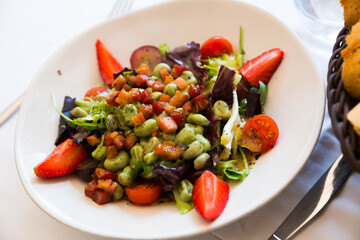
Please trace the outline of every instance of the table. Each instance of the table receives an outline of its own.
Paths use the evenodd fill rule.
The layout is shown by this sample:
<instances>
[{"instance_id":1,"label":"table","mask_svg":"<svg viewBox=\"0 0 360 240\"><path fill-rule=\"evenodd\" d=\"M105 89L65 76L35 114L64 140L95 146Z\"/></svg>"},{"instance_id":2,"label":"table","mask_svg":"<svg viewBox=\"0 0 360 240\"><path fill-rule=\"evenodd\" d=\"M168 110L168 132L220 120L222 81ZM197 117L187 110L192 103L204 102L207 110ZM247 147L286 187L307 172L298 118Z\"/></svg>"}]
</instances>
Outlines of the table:
<instances>
[{"instance_id":1,"label":"table","mask_svg":"<svg viewBox=\"0 0 360 240\"><path fill-rule=\"evenodd\" d=\"M1 79L2 90L0 96L0 112L25 91L35 73L54 51L73 37L107 18L116 0L99 1L91 0L81 0L73 1L69 0L55 1L36 0L30 1L20 0L0 1L0 43L1 49L0 68L3 75ZM9 240L25 239L30 240L45 239L62 240L60 239L97 240L102 238L73 229L58 222L39 209L26 194L17 175L14 159L14 141L17 113L0 128L0 141L2 169L0 177L0 188L1 192L0 203L0 239ZM327 168L340 154L340 146L332 131L330 119L327 110L319 141L309 160L296 178L291 182L287 188L266 205L238 221L225 227L187 240L200 239L222 239L226 240L245 239L253 240L258 239L265 239L277 228L287 215ZM360 231L358 227L360 220L360 174L356 173L351 175L343 190L319 218L298 235L294 239L360 239ZM322 35L314 34L305 20L296 10L292 1L284 0L267 1L263 0L245 0L273 13L287 24L296 34L304 44L315 61L326 83L327 66L337 34L340 28ZM132 9L140 9L166 0L147 1L143 0L135 0Z\"/></svg>"}]
</instances>

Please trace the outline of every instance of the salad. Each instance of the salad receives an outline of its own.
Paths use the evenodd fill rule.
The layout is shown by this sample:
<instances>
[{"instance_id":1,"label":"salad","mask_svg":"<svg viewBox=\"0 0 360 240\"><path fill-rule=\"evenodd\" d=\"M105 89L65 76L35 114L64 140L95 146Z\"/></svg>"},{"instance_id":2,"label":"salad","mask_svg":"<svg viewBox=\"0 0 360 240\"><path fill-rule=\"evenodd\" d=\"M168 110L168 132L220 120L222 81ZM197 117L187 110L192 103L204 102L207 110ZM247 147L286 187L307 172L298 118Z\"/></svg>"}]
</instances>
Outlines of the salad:
<instances>
[{"instance_id":1,"label":"salad","mask_svg":"<svg viewBox=\"0 0 360 240\"><path fill-rule=\"evenodd\" d=\"M159 46L147 45L135 49L130 58L130 67L123 67L101 41L97 40L95 44L99 69L103 84L88 90L82 98L65 97L62 111L56 108L60 115L58 136L55 142L56 147L44 160L34 167L34 173L41 178L57 177L74 172L87 183L84 189L84 194L98 204L127 200L135 204L145 205L171 201L176 203L181 213L185 214L195 208L205 220L214 220L221 214L229 198L229 181L242 181L248 176L250 167L260 154L271 149L277 141L279 130L274 120L263 113L263 106L266 100L267 84L283 59L283 51L278 48L270 49L244 64L244 53L240 28L239 50L234 50L232 45L225 37L215 36L200 44L193 42L171 49L166 43Z\"/></svg>"}]
</instances>

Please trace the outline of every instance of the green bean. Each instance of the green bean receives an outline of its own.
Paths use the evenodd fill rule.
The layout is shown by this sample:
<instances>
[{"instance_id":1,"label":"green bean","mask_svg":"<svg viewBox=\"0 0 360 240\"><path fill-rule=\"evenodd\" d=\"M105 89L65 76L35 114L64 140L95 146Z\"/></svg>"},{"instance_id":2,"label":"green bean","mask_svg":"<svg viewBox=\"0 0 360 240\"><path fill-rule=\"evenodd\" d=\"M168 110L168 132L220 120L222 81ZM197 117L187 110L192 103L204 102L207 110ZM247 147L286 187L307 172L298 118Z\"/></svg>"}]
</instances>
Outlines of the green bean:
<instances>
[{"instance_id":1,"label":"green bean","mask_svg":"<svg viewBox=\"0 0 360 240\"><path fill-rule=\"evenodd\" d=\"M204 127L203 127L199 125L194 125L189 123L185 123L184 127L186 127L190 128L194 130L195 134L202 134L203 136L204 131Z\"/></svg>"},{"instance_id":2,"label":"green bean","mask_svg":"<svg viewBox=\"0 0 360 240\"><path fill-rule=\"evenodd\" d=\"M122 110L122 114L124 118L127 125L128 126L133 126L133 124L130 119L138 113L136 106L132 104L127 104Z\"/></svg>"},{"instance_id":3,"label":"green bean","mask_svg":"<svg viewBox=\"0 0 360 240\"><path fill-rule=\"evenodd\" d=\"M113 197L114 201L118 201L122 199L121 198L123 197L123 192L124 192L122 187L121 187L119 184L113 194Z\"/></svg>"},{"instance_id":4,"label":"green bean","mask_svg":"<svg viewBox=\"0 0 360 240\"><path fill-rule=\"evenodd\" d=\"M168 70L168 72L171 72L171 69L169 65L164 63L160 63L156 65L153 70L153 75L159 78L161 78L160 71L160 70L164 68Z\"/></svg>"},{"instance_id":5,"label":"green bean","mask_svg":"<svg viewBox=\"0 0 360 240\"><path fill-rule=\"evenodd\" d=\"M75 107L71 112L71 115L72 113L75 117L80 118L87 116L88 114L86 111L79 107Z\"/></svg>"},{"instance_id":6,"label":"green bean","mask_svg":"<svg viewBox=\"0 0 360 240\"><path fill-rule=\"evenodd\" d=\"M144 156L144 159L143 159L146 164L152 164L156 162L159 158L158 155L155 154L153 150L152 152L148 153Z\"/></svg>"},{"instance_id":7,"label":"green bean","mask_svg":"<svg viewBox=\"0 0 360 240\"><path fill-rule=\"evenodd\" d=\"M174 96L177 90L177 85L174 83L170 83L166 85L163 91L163 93L167 94L172 97Z\"/></svg>"},{"instance_id":8,"label":"green bean","mask_svg":"<svg viewBox=\"0 0 360 240\"><path fill-rule=\"evenodd\" d=\"M219 101L216 101L213 107L213 109L215 116L219 117L224 120L228 120L230 118L231 114L231 112L228 105L225 101L221 100L217 100Z\"/></svg>"},{"instance_id":9,"label":"green bean","mask_svg":"<svg viewBox=\"0 0 360 240\"><path fill-rule=\"evenodd\" d=\"M115 115L113 114L109 114L106 118L105 122L106 126L106 127L110 132L114 131L118 128L117 124L117 120Z\"/></svg>"},{"instance_id":10,"label":"green bean","mask_svg":"<svg viewBox=\"0 0 360 240\"><path fill-rule=\"evenodd\" d=\"M183 72L182 73L180 77L184 79L189 85L192 84L197 85L198 83L197 79L196 78L192 72L187 70Z\"/></svg>"},{"instance_id":11,"label":"green bean","mask_svg":"<svg viewBox=\"0 0 360 240\"><path fill-rule=\"evenodd\" d=\"M154 99L154 100L158 101L159 100L162 93L160 92L155 92L151 93L151 94Z\"/></svg>"},{"instance_id":12,"label":"green bean","mask_svg":"<svg viewBox=\"0 0 360 240\"><path fill-rule=\"evenodd\" d=\"M195 131L193 129L185 127L178 132L180 133L177 133L174 141L176 142L174 143L188 145L195 141Z\"/></svg>"},{"instance_id":13,"label":"green bean","mask_svg":"<svg viewBox=\"0 0 360 240\"><path fill-rule=\"evenodd\" d=\"M191 159L196 157L200 155L203 151L203 146L200 142L196 140L189 145L188 149L187 149L183 152L182 157L185 159Z\"/></svg>"},{"instance_id":14,"label":"green bean","mask_svg":"<svg viewBox=\"0 0 360 240\"><path fill-rule=\"evenodd\" d=\"M193 184L189 181L186 179L185 179L180 182L179 189L180 197L182 200L187 202L192 200L192 198Z\"/></svg>"},{"instance_id":15,"label":"green bean","mask_svg":"<svg viewBox=\"0 0 360 240\"><path fill-rule=\"evenodd\" d=\"M109 170L116 171L123 169L129 162L130 158L127 152L125 151L121 151L113 158L109 159L105 159L104 163L104 167Z\"/></svg>"},{"instance_id":16,"label":"green bean","mask_svg":"<svg viewBox=\"0 0 360 240\"><path fill-rule=\"evenodd\" d=\"M147 143L144 147L144 154L147 154L153 151L155 148L160 142L160 140L156 137L152 137Z\"/></svg>"},{"instance_id":17,"label":"green bean","mask_svg":"<svg viewBox=\"0 0 360 240\"><path fill-rule=\"evenodd\" d=\"M210 150L211 146L210 142L202 135L200 134L196 134L195 136L195 140L199 141L203 146L203 152L206 152Z\"/></svg>"},{"instance_id":18,"label":"green bean","mask_svg":"<svg viewBox=\"0 0 360 240\"><path fill-rule=\"evenodd\" d=\"M128 186L132 184L134 180L132 176L132 168L130 166L126 166L123 170L123 171L118 174L118 181L121 185L126 186Z\"/></svg>"},{"instance_id":19,"label":"green bean","mask_svg":"<svg viewBox=\"0 0 360 240\"><path fill-rule=\"evenodd\" d=\"M201 125L199 126L207 127L210 123L208 119L204 116L202 114L194 113L190 113L187 117L187 122L194 124Z\"/></svg>"},{"instance_id":20,"label":"green bean","mask_svg":"<svg viewBox=\"0 0 360 240\"><path fill-rule=\"evenodd\" d=\"M138 143L137 142L130 150L130 165L133 169L135 166L136 162L141 161L143 161L144 154L143 147Z\"/></svg>"},{"instance_id":21,"label":"green bean","mask_svg":"<svg viewBox=\"0 0 360 240\"><path fill-rule=\"evenodd\" d=\"M194 163L194 169L200 169L204 167L206 163L210 158L210 155L207 153L203 153L201 154L197 157L195 158Z\"/></svg>"},{"instance_id":22,"label":"green bean","mask_svg":"<svg viewBox=\"0 0 360 240\"><path fill-rule=\"evenodd\" d=\"M134 134L138 137L147 137L151 135L154 128L158 129L157 122L155 119L149 119L142 123L141 125L134 128Z\"/></svg>"}]
</instances>

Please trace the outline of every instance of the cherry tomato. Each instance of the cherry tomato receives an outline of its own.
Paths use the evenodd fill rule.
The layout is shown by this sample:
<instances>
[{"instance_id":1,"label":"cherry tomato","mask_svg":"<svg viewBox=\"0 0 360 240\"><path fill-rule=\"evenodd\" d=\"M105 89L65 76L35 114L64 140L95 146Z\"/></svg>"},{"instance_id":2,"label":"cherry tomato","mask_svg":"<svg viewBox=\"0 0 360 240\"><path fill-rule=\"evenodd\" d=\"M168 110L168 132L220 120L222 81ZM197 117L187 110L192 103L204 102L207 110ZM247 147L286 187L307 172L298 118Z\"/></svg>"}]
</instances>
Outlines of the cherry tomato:
<instances>
[{"instance_id":1,"label":"cherry tomato","mask_svg":"<svg viewBox=\"0 0 360 240\"><path fill-rule=\"evenodd\" d=\"M146 182L136 185L126 186L125 191L129 200L136 204L144 205L154 203L160 196L162 191L162 187L158 184L153 182Z\"/></svg>"},{"instance_id":2,"label":"cherry tomato","mask_svg":"<svg viewBox=\"0 0 360 240\"><path fill-rule=\"evenodd\" d=\"M226 39L220 36L214 36L205 41L202 45L200 49L200 50L202 57L216 57L221 55L225 53L225 54L229 54L233 52L232 44Z\"/></svg>"},{"instance_id":3,"label":"cherry tomato","mask_svg":"<svg viewBox=\"0 0 360 240\"><path fill-rule=\"evenodd\" d=\"M263 152L269 149L274 145L278 138L279 134L278 126L274 120L270 117L266 115L260 114L261 115L256 115L248 120L244 126L242 130L242 138L244 143L249 150L253 152Z\"/></svg>"},{"instance_id":4,"label":"cherry tomato","mask_svg":"<svg viewBox=\"0 0 360 240\"><path fill-rule=\"evenodd\" d=\"M91 98L98 95L99 94L104 92L108 92L106 93L110 92L110 89L106 87L96 87L89 89L85 94L84 98L85 97L89 97Z\"/></svg>"}]
</instances>

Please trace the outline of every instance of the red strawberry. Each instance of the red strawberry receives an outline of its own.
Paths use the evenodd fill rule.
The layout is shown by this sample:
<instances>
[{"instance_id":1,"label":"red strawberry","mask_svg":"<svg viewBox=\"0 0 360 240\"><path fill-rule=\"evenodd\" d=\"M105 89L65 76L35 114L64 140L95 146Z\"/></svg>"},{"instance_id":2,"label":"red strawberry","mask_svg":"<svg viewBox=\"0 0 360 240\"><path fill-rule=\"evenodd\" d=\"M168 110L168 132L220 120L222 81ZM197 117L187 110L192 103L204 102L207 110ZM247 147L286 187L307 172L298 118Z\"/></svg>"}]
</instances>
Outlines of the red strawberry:
<instances>
[{"instance_id":1,"label":"red strawberry","mask_svg":"<svg viewBox=\"0 0 360 240\"><path fill-rule=\"evenodd\" d=\"M51 154L46 157L45 160L40 163L34 167L34 172L38 177L45 178L55 177L64 175L70 173L75 170L76 166L90 157L83 145L75 143L70 139L67 139L55 148L51 153Z\"/></svg>"},{"instance_id":2,"label":"red strawberry","mask_svg":"<svg viewBox=\"0 0 360 240\"><path fill-rule=\"evenodd\" d=\"M271 77L276 70L280 64L283 58L284 53L280 48L275 48L265 52L253 59L248 62L241 67L239 71L242 76L246 79L251 86L259 88L259 81L261 81L265 84L268 83Z\"/></svg>"},{"instance_id":3,"label":"red strawberry","mask_svg":"<svg viewBox=\"0 0 360 240\"><path fill-rule=\"evenodd\" d=\"M107 49L103 43L99 40L97 40L96 45L97 56L100 73L101 76L104 82L109 86L111 86L114 79L113 74L123 70L123 66L119 63Z\"/></svg>"},{"instance_id":4,"label":"red strawberry","mask_svg":"<svg viewBox=\"0 0 360 240\"><path fill-rule=\"evenodd\" d=\"M222 212L225 207L229 197L229 188L228 184L215 175L209 171L205 171L195 182L192 194L193 198L194 207L200 214L204 219L209 220L213 220L217 218Z\"/></svg>"}]
</instances>

